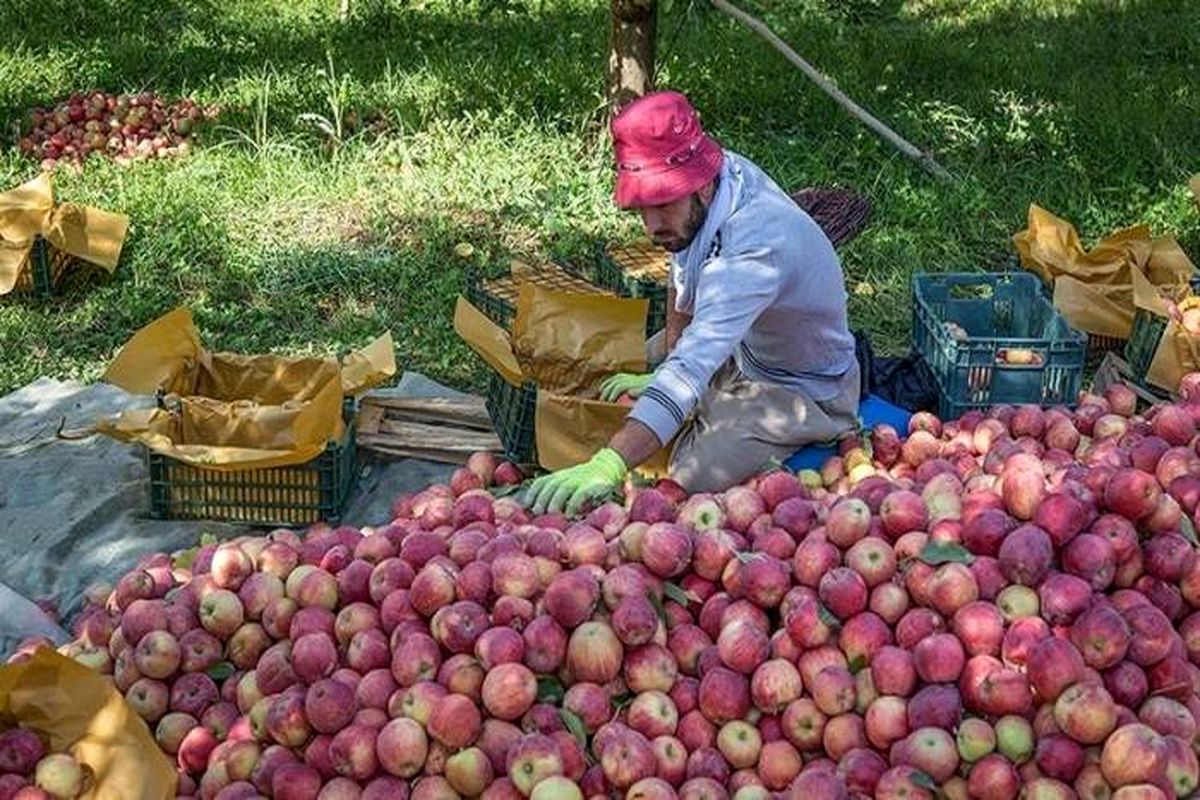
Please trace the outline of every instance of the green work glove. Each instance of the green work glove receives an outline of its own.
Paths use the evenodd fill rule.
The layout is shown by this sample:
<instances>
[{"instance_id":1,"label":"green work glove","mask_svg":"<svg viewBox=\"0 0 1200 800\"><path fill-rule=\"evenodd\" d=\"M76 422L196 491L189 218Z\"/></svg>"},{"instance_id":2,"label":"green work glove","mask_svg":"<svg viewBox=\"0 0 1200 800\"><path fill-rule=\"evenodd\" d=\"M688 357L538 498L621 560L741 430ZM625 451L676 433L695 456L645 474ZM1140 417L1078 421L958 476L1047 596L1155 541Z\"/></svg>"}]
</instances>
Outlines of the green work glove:
<instances>
[{"instance_id":1,"label":"green work glove","mask_svg":"<svg viewBox=\"0 0 1200 800\"><path fill-rule=\"evenodd\" d=\"M598 499L607 495L621 486L627 472L627 467L620 455L609 447L599 450L588 462L545 475L535 480L525 494L524 500L535 514L564 511L569 515L575 515L586 501Z\"/></svg>"},{"instance_id":2,"label":"green work glove","mask_svg":"<svg viewBox=\"0 0 1200 800\"><path fill-rule=\"evenodd\" d=\"M600 399L607 402L615 402L618 397L625 393L634 398L640 396L653 380L653 373L640 374L628 373L618 373L608 377L600 385Z\"/></svg>"}]
</instances>

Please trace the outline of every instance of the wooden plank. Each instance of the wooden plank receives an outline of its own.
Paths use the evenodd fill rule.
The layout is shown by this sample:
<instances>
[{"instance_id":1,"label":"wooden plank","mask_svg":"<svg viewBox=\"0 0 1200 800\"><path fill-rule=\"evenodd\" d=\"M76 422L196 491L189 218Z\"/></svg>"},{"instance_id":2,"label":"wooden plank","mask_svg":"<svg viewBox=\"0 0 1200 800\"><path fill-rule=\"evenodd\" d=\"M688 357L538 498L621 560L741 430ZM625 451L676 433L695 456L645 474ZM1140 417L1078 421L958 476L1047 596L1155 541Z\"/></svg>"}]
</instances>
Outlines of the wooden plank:
<instances>
[{"instance_id":1,"label":"wooden plank","mask_svg":"<svg viewBox=\"0 0 1200 800\"><path fill-rule=\"evenodd\" d=\"M500 449L499 439L494 432L473 431L449 428L445 426L397 421L385 418L380 426L379 435L406 443L420 443L424 446L432 445L437 447L451 449L471 448L475 450L488 449Z\"/></svg>"},{"instance_id":2,"label":"wooden plank","mask_svg":"<svg viewBox=\"0 0 1200 800\"><path fill-rule=\"evenodd\" d=\"M360 408L357 421L359 432L374 433L378 431L380 423L384 417L386 411L382 406L363 404Z\"/></svg>"},{"instance_id":3,"label":"wooden plank","mask_svg":"<svg viewBox=\"0 0 1200 800\"><path fill-rule=\"evenodd\" d=\"M424 426L409 422L390 422L385 420L382 429L379 433L363 433L359 435L359 441L378 441L378 443L407 446L415 445L441 447L446 450L461 450L471 452L478 450L500 450L499 438L493 433L483 433L476 431L451 431L451 429L438 426Z\"/></svg>"},{"instance_id":4,"label":"wooden plank","mask_svg":"<svg viewBox=\"0 0 1200 800\"><path fill-rule=\"evenodd\" d=\"M361 447L385 454L412 457L428 457L434 460L464 463L471 454L479 450L487 450L498 452L502 449L499 440L471 442L449 442L416 438L406 438L377 434L367 434L358 436L357 442Z\"/></svg>"},{"instance_id":5,"label":"wooden plank","mask_svg":"<svg viewBox=\"0 0 1200 800\"><path fill-rule=\"evenodd\" d=\"M483 399L462 400L446 398L400 398L366 397L363 406L370 405L386 409L386 415L391 418L398 418L418 422L444 421L491 431L493 427Z\"/></svg>"},{"instance_id":6,"label":"wooden plank","mask_svg":"<svg viewBox=\"0 0 1200 800\"><path fill-rule=\"evenodd\" d=\"M450 446L437 442L416 441L384 436L368 435L359 439L358 443L361 447L384 450L389 449L426 449L457 453L466 457L480 448L472 447Z\"/></svg>"},{"instance_id":7,"label":"wooden plank","mask_svg":"<svg viewBox=\"0 0 1200 800\"><path fill-rule=\"evenodd\" d=\"M482 398L469 398L465 399L451 398L403 398L366 396L363 402L368 403L386 408L423 413L442 414L459 414L465 416L486 414L486 404Z\"/></svg>"}]
</instances>

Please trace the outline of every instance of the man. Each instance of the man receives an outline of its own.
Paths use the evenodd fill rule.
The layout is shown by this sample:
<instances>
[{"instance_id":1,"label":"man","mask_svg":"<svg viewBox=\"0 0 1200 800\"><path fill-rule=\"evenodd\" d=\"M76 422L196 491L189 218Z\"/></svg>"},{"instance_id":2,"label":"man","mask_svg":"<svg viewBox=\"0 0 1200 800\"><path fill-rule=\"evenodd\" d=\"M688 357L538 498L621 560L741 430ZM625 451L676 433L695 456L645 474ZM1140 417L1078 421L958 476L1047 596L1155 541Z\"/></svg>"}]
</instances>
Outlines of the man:
<instances>
[{"instance_id":1,"label":"man","mask_svg":"<svg viewBox=\"0 0 1200 800\"><path fill-rule=\"evenodd\" d=\"M533 482L526 497L535 512L566 510L569 514L620 487L628 470L641 464L674 439L670 462L671 476L690 493L723 491L809 443L830 441L856 428L860 372L847 317L847 298L839 259L824 232L764 173L746 158L725 150L703 132L696 112L681 93L660 91L634 101L614 118L611 126L617 165L615 200L620 208L639 210L648 236L672 253L665 338L666 358L651 375L613 375L601 385L601 397L610 400L625 392L637 399L620 431L588 462L544 476Z\"/></svg>"}]
</instances>

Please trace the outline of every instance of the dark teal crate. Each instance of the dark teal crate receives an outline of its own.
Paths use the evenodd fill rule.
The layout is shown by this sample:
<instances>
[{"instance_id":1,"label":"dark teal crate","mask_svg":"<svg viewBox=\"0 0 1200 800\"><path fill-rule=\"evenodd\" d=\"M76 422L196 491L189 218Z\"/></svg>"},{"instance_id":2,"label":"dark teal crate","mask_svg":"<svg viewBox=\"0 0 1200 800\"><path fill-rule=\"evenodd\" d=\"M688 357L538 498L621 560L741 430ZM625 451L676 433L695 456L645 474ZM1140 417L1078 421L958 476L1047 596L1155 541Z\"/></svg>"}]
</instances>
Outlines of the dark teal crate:
<instances>
[{"instance_id":1,"label":"dark teal crate","mask_svg":"<svg viewBox=\"0 0 1200 800\"><path fill-rule=\"evenodd\" d=\"M536 417L537 385L531 381L518 386L511 384L498 373L493 372L490 377L485 402L486 409L504 449L505 459L517 464L533 464L537 462L535 429Z\"/></svg>"},{"instance_id":2,"label":"dark teal crate","mask_svg":"<svg viewBox=\"0 0 1200 800\"><path fill-rule=\"evenodd\" d=\"M1168 324L1168 320L1142 308L1136 308L1131 329L1131 334L1124 350L1124 355L1131 377L1140 384L1145 384L1145 379Z\"/></svg>"},{"instance_id":3,"label":"dark teal crate","mask_svg":"<svg viewBox=\"0 0 1200 800\"><path fill-rule=\"evenodd\" d=\"M502 328L510 331L515 312L517 293L517 286L504 283L508 275L487 276L475 267L468 267L465 273L464 296L491 320ZM580 272L571 264L555 263L557 269L543 270L533 283L546 289L563 292L609 294L609 291L592 283L586 275Z\"/></svg>"},{"instance_id":4,"label":"dark teal crate","mask_svg":"<svg viewBox=\"0 0 1200 800\"><path fill-rule=\"evenodd\" d=\"M1093 371L1101 364L1108 353L1123 353L1127 345L1127 340L1122 338L1088 333L1087 338L1087 353L1085 366L1087 370Z\"/></svg>"},{"instance_id":5,"label":"dark teal crate","mask_svg":"<svg viewBox=\"0 0 1200 800\"><path fill-rule=\"evenodd\" d=\"M1155 355L1168 326L1168 319L1139 307L1135 308L1130 337L1124 349L1124 357L1133 380L1143 385ZM1190 289L1189 296L1200 294L1200 274L1196 274L1189 281ZM1179 302L1184 302L1187 298L1181 297Z\"/></svg>"},{"instance_id":6,"label":"dark teal crate","mask_svg":"<svg viewBox=\"0 0 1200 800\"><path fill-rule=\"evenodd\" d=\"M336 525L358 480L355 413L353 400L344 405L345 432L341 440L329 443L324 451L308 462L297 465L227 472L201 469L147 449L146 456L150 479L150 516L157 519L225 521L267 526L301 526L323 521Z\"/></svg>"},{"instance_id":7,"label":"dark teal crate","mask_svg":"<svg viewBox=\"0 0 1200 800\"><path fill-rule=\"evenodd\" d=\"M1086 356L1086 335L1071 328L1043 292L1040 280L1030 273L925 273L913 278L914 345L932 369L941 391L940 414L945 419L956 419L968 410L986 408L996 404L1036 404L1044 406L1075 403L1080 389ZM1013 364L1000 361L1002 351L1013 349L1030 350L1041 363ZM966 330L966 339L956 339L945 325L952 322Z\"/></svg>"},{"instance_id":8,"label":"dark teal crate","mask_svg":"<svg viewBox=\"0 0 1200 800\"><path fill-rule=\"evenodd\" d=\"M56 248L41 236L36 236L25 263L19 270L13 293L41 299L51 298L65 284L69 275L85 266L85 262Z\"/></svg>"},{"instance_id":9,"label":"dark teal crate","mask_svg":"<svg viewBox=\"0 0 1200 800\"><path fill-rule=\"evenodd\" d=\"M646 333L647 339L665 328L667 312L667 287L665 282L645 277L631 275L615 260L606 244L602 242L596 242L593 271L595 284L620 296L648 300L648 308Z\"/></svg>"},{"instance_id":10,"label":"dark teal crate","mask_svg":"<svg viewBox=\"0 0 1200 800\"><path fill-rule=\"evenodd\" d=\"M487 290L484 276L475 268L468 268L466 272L466 280L464 294L467 299L493 322L506 330L511 330L512 321L515 314L515 306L510 300Z\"/></svg>"}]
</instances>

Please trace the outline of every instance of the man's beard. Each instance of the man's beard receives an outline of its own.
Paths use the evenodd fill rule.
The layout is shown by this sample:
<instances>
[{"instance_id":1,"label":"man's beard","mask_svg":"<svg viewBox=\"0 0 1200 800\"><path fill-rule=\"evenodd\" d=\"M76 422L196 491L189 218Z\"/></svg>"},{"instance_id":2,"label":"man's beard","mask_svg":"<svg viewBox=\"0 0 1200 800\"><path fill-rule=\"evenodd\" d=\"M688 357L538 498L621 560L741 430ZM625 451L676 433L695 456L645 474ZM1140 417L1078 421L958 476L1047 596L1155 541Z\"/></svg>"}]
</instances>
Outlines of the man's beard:
<instances>
[{"instance_id":1,"label":"man's beard","mask_svg":"<svg viewBox=\"0 0 1200 800\"><path fill-rule=\"evenodd\" d=\"M678 238L672 237L666 238L654 237L655 243L671 252L678 253L686 249L694 239L704 222L707 214L707 208L701 200L698 193L693 193L690 197L688 217L684 224L683 236Z\"/></svg>"}]
</instances>

